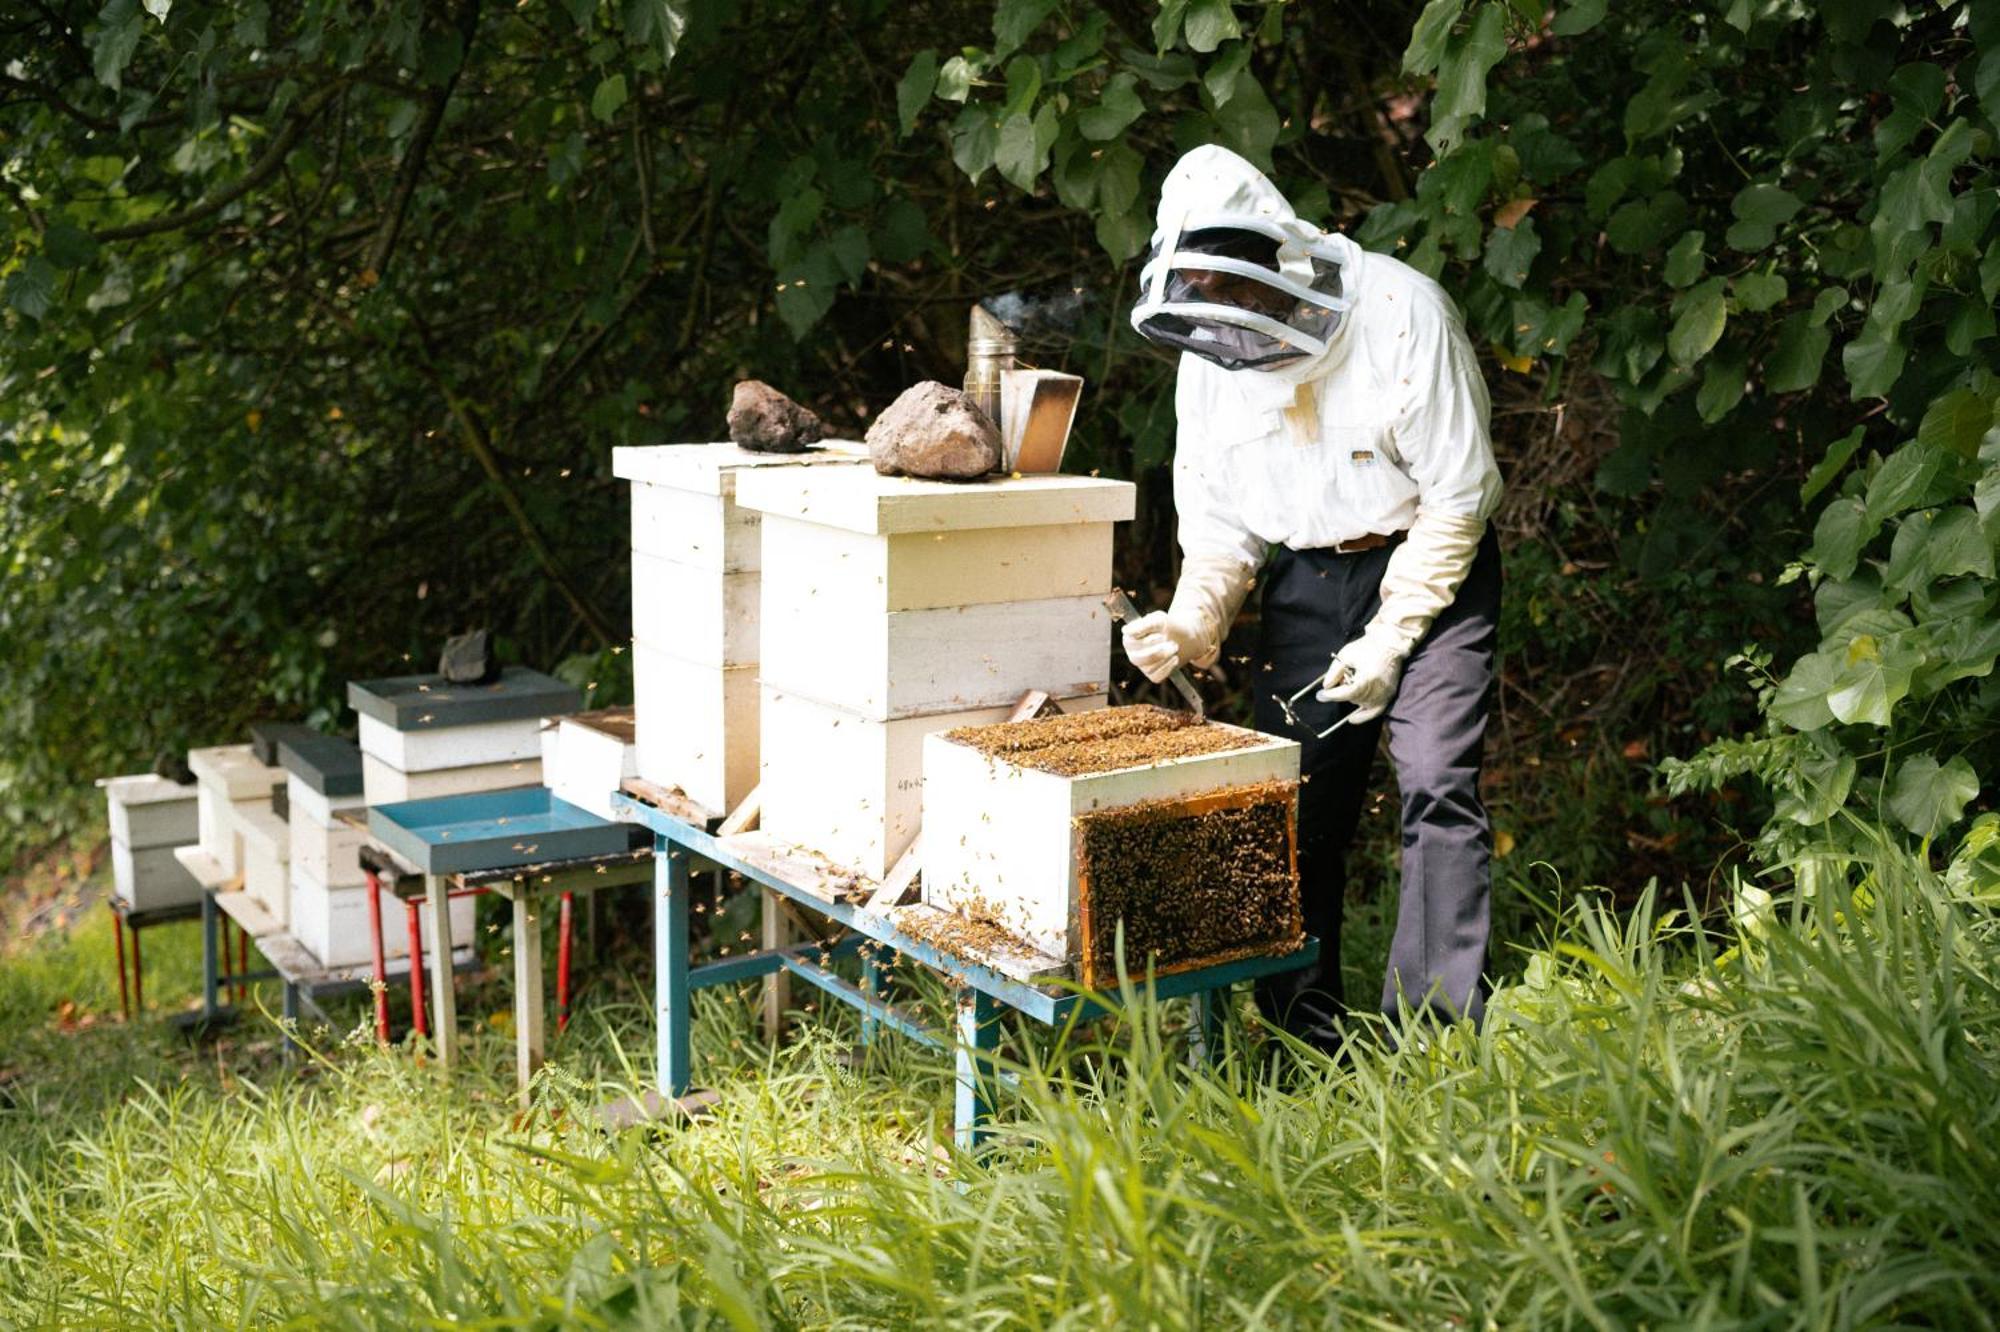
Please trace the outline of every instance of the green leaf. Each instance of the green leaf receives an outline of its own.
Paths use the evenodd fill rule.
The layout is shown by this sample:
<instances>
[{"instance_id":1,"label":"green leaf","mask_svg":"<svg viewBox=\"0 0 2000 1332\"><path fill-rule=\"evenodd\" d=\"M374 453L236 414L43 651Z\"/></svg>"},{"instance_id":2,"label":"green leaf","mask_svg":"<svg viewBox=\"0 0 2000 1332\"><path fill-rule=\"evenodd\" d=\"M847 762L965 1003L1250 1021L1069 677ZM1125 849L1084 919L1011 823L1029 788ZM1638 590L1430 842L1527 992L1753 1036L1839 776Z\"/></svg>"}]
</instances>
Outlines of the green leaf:
<instances>
[{"instance_id":1,"label":"green leaf","mask_svg":"<svg viewBox=\"0 0 2000 1332\"><path fill-rule=\"evenodd\" d=\"M1213 118L1223 143L1264 171L1271 170L1271 152L1281 128L1277 112L1257 80L1246 70L1238 79L1236 92L1227 105L1217 109Z\"/></svg>"},{"instance_id":2,"label":"green leaf","mask_svg":"<svg viewBox=\"0 0 2000 1332\"><path fill-rule=\"evenodd\" d=\"M1484 270L1503 286L1518 290L1526 281L1531 265L1540 251L1542 243L1532 218L1524 217L1511 228L1494 228L1488 237L1483 258Z\"/></svg>"},{"instance_id":3,"label":"green leaf","mask_svg":"<svg viewBox=\"0 0 2000 1332\"><path fill-rule=\"evenodd\" d=\"M866 231L858 225L851 224L842 228L832 236L829 243L832 256L841 274L850 285L858 285L863 277L871 253Z\"/></svg>"},{"instance_id":4,"label":"green leaf","mask_svg":"<svg viewBox=\"0 0 2000 1332\"><path fill-rule=\"evenodd\" d=\"M1481 6L1468 32L1450 37L1440 63L1436 89L1432 102L1432 120L1425 139L1441 157L1458 144L1467 125L1486 111L1486 75L1505 54L1504 17L1500 5L1488 4Z\"/></svg>"},{"instance_id":5,"label":"green leaf","mask_svg":"<svg viewBox=\"0 0 2000 1332\"><path fill-rule=\"evenodd\" d=\"M1990 400L1967 389L1958 389L1940 396L1929 405L1919 425L1917 436L1919 443L1953 453L1969 460L1978 457L1982 437L1995 423L1994 405Z\"/></svg>"},{"instance_id":6,"label":"green leaf","mask_svg":"<svg viewBox=\"0 0 2000 1332\"><path fill-rule=\"evenodd\" d=\"M97 16L98 27L91 37L93 72L100 83L114 90L122 88L122 73L134 55L143 32L143 15L137 0L109 0Z\"/></svg>"},{"instance_id":7,"label":"green leaf","mask_svg":"<svg viewBox=\"0 0 2000 1332\"><path fill-rule=\"evenodd\" d=\"M1668 337L1668 353L1677 365L1690 366L1707 354L1720 338L1727 321L1726 280L1718 277L1709 279L1691 290L1677 303L1679 313Z\"/></svg>"},{"instance_id":8,"label":"green leaf","mask_svg":"<svg viewBox=\"0 0 2000 1332\"><path fill-rule=\"evenodd\" d=\"M961 112L952 129L953 161L975 183L989 166L994 163L999 140L999 129L991 107L985 104L975 103L969 105Z\"/></svg>"},{"instance_id":9,"label":"green leaf","mask_svg":"<svg viewBox=\"0 0 2000 1332\"><path fill-rule=\"evenodd\" d=\"M897 197L886 201L878 215L871 247L888 263L905 263L917 259L930 247L931 241L924 209L909 198Z\"/></svg>"},{"instance_id":10,"label":"green leaf","mask_svg":"<svg viewBox=\"0 0 2000 1332\"><path fill-rule=\"evenodd\" d=\"M1926 753L1909 758L1899 766L1887 798L1890 811L1911 831L1928 842L1957 822L1980 790L1977 774L1961 755L1941 765L1934 754Z\"/></svg>"},{"instance_id":11,"label":"green leaf","mask_svg":"<svg viewBox=\"0 0 2000 1332\"><path fill-rule=\"evenodd\" d=\"M653 8L654 30L659 37L663 63L670 66L678 50L689 21L689 0L643 0Z\"/></svg>"},{"instance_id":12,"label":"green leaf","mask_svg":"<svg viewBox=\"0 0 2000 1332\"><path fill-rule=\"evenodd\" d=\"M1056 7L1056 0L999 0L994 12L992 26L995 42L993 57L996 61L1021 47Z\"/></svg>"},{"instance_id":13,"label":"green leaf","mask_svg":"<svg viewBox=\"0 0 2000 1332\"><path fill-rule=\"evenodd\" d=\"M1107 216L1121 217L1131 212L1139 197L1143 159L1133 148L1118 142L1102 150L1097 187L1098 203Z\"/></svg>"},{"instance_id":14,"label":"green leaf","mask_svg":"<svg viewBox=\"0 0 2000 1332\"><path fill-rule=\"evenodd\" d=\"M1059 119L1053 103L1044 103L1032 118L1021 111L1001 122L993 161L1003 177L1025 192L1032 192L1037 178L1048 165L1050 152L1059 132Z\"/></svg>"},{"instance_id":15,"label":"green leaf","mask_svg":"<svg viewBox=\"0 0 2000 1332\"><path fill-rule=\"evenodd\" d=\"M1006 71L1006 92L999 110L999 115L1003 122L1014 115L1032 115L1035 101L1042 89L1042 77L1040 61L1031 56L1021 55L1009 61Z\"/></svg>"},{"instance_id":16,"label":"green leaf","mask_svg":"<svg viewBox=\"0 0 2000 1332\"><path fill-rule=\"evenodd\" d=\"M598 83L591 101L591 113L601 122L610 122L628 99L626 84L623 73L611 75Z\"/></svg>"},{"instance_id":17,"label":"green leaf","mask_svg":"<svg viewBox=\"0 0 2000 1332\"><path fill-rule=\"evenodd\" d=\"M1802 504L1809 503L1830 484L1846 466L1860 446L1865 434L1864 426L1856 426L1845 436L1829 445L1824 456L1809 472L1801 488L1800 499Z\"/></svg>"},{"instance_id":18,"label":"green leaf","mask_svg":"<svg viewBox=\"0 0 2000 1332\"><path fill-rule=\"evenodd\" d=\"M1879 526L1870 522L1864 505L1856 499L1842 498L1833 501L1823 510L1815 526L1813 539L1805 558L1822 570L1826 577L1838 580L1850 578L1854 573L1862 550Z\"/></svg>"},{"instance_id":19,"label":"green leaf","mask_svg":"<svg viewBox=\"0 0 2000 1332\"><path fill-rule=\"evenodd\" d=\"M1706 262L1703 252L1705 233L1698 229L1685 232L1669 251L1662 275L1668 285L1675 288L1685 288L1701 278Z\"/></svg>"},{"instance_id":20,"label":"green leaf","mask_svg":"<svg viewBox=\"0 0 2000 1332\"><path fill-rule=\"evenodd\" d=\"M982 69L962 54L947 60L939 70L936 81L935 94L940 99L962 103L966 102L974 82L980 75Z\"/></svg>"},{"instance_id":21,"label":"green leaf","mask_svg":"<svg viewBox=\"0 0 2000 1332\"><path fill-rule=\"evenodd\" d=\"M64 269L82 268L95 261L100 251L99 243L90 233L64 220L58 219L49 223L42 239L43 252L56 267Z\"/></svg>"},{"instance_id":22,"label":"green leaf","mask_svg":"<svg viewBox=\"0 0 2000 1332\"><path fill-rule=\"evenodd\" d=\"M1872 328L1866 328L1861 336L1842 348L1842 363L1854 398L1885 397L1900 377L1908 350L1891 334L1884 334Z\"/></svg>"},{"instance_id":23,"label":"green leaf","mask_svg":"<svg viewBox=\"0 0 2000 1332\"><path fill-rule=\"evenodd\" d=\"M1183 36L1188 46L1197 53L1206 54L1213 52L1223 42L1241 37L1241 29L1228 0L1193 0L1184 22Z\"/></svg>"},{"instance_id":24,"label":"green leaf","mask_svg":"<svg viewBox=\"0 0 2000 1332\"><path fill-rule=\"evenodd\" d=\"M914 57L896 88L896 95L901 136L906 137L912 132L923 108L928 102L937 86L939 69L936 49L926 48Z\"/></svg>"},{"instance_id":25,"label":"green leaf","mask_svg":"<svg viewBox=\"0 0 2000 1332\"><path fill-rule=\"evenodd\" d=\"M1740 310L1750 313L1763 313L1774 307L1788 296L1788 282L1782 274L1750 272L1739 275L1732 280L1732 294Z\"/></svg>"},{"instance_id":26,"label":"green leaf","mask_svg":"<svg viewBox=\"0 0 2000 1332\"><path fill-rule=\"evenodd\" d=\"M1245 69L1251 52L1250 42L1240 42L1230 46L1205 69L1202 76L1203 85L1213 106L1218 109L1226 105L1235 92L1239 77Z\"/></svg>"},{"instance_id":27,"label":"green leaf","mask_svg":"<svg viewBox=\"0 0 2000 1332\"><path fill-rule=\"evenodd\" d=\"M1839 674L1825 701L1836 719L1844 723L1864 723L1888 727L1894 706L1908 695L1916 667L1922 662L1922 654L1897 638L1879 638L1871 634L1860 634L1851 641L1842 654Z\"/></svg>"},{"instance_id":28,"label":"green leaf","mask_svg":"<svg viewBox=\"0 0 2000 1332\"><path fill-rule=\"evenodd\" d=\"M1564 37L1580 35L1597 26L1606 15L1609 0L1569 0L1556 16L1551 26L1555 35Z\"/></svg>"},{"instance_id":29,"label":"green leaf","mask_svg":"<svg viewBox=\"0 0 2000 1332\"><path fill-rule=\"evenodd\" d=\"M1099 243L1115 261L1124 262L1136 255L1145 244L1148 234L1148 221L1138 213L1112 214L1106 213L1099 216L1095 228L1095 234Z\"/></svg>"},{"instance_id":30,"label":"green leaf","mask_svg":"<svg viewBox=\"0 0 2000 1332\"><path fill-rule=\"evenodd\" d=\"M25 317L38 321L46 316L54 301L56 277L56 268L45 258L38 254L29 256L7 281L6 296L8 305Z\"/></svg>"},{"instance_id":31,"label":"green leaf","mask_svg":"<svg viewBox=\"0 0 2000 1332\"><path fill-rule=\"evenodd\" d=\"M1796 392L1811 388L1818 380L1825 354L1831 344L1831 335L1826 329L1815 326L1807 312L1799 311L1787 316L1780 326L1778 345L1764 365L1764 380L1767 391L1778 393Z\"/></svg>"},{"instance_id":32,"label":"green leaf","mask_svg":"<svg viewBox=\"0 0 2000 1332\"><path fill-rule=\"evenodd\" d=\"M1835 717L1826 699L1838 677L1841 661L1839 653L1813 653L1800 657L1775 692L1770 707L1771 714L1783 723L1801 731L1814 731L1831 724Z\"/></svg>"},{"instance_id":33,"label":"green leaf","mask_svg":"<svg viewBox=\"0 0 2000 1332\"><path fill-rule=\"evenodd\" d=\"M1747 377L1747 361L1738 349L1728 354L1718 354L1709 360L1696 400L1697 411L1704 423L1715 424L1734 409L1744 394Z\"/></svg>"},{"instance_id":34,"label":"green leaf","mask_svg":"<svg viewBox=\"0 0 2000 1332\"><path fill-rule=\"evenodd\" d=\"M1078 132L1086 139L1103 142L1115 139L1144 114L1145 106L1136 89L1136 77L1128 72L1120 72L1105 85L1097 105L1080 112L1077 121Z\"/></svg>"},{"instance_id":35,"label":"green leaf","mask_svg":"<svg viewBox=\"0 0 2000 1332\"><path fill-rule=\"evenodd\" d=\"M1156 51L1163 53L1173 46L1179 37L1190 0L1161 0L1160 11L1156 16L1152 28Z\"/></svg>"},{"instance_id":36,"label":"green leaf","mask_svg":"<svg viewBox=\"0 0 2000 1332\"><path fill-rule=\"evenodd\" d=\"M1924 507L1941 498L1936 488L1946 457L1934 449L1919 443L1909 443L1889 455L1871 479L1866 494L1867 519L1871 527L1877 527L1889 517L1913 508Z\"/></svg>"},{"instance_id":37,"label":"green leaf","mask_svg":"<svg viewBox=\"0 0 2000 1332\"><path fill-rule=\"evenodd\" d=\"M1642 201L1634 200L1618 208L1606 223L1606 236L1613 248L1622 254L1633 255L1662 245L1668 236L1678 234L1688 214L1686 201L1678 192L1668 190L1659 192Z\"/></svg>"},{"instance_id":38,"label":"green leaf","mask_svg":"<svg viewBox=\"0 0 2000 1332\"><path fill-rule=\"evenodd\" d=\"M1816 754L1796 760L1787 774L1789 788L1779 802L1779 816L1805 826L1816 826L1825 822L1845 804L1858 771L1858 764L1854 757L1843 753L1835 756Z\"/></svg>"},{"instance_id":39,"label":"green leaf","mask_svg":"<svg viewBox=\"0 0 2000 1332\"><path fill-rule=\"evenodd\" d=\"M780 271L777 280L776 303L779 314L795 338L802 338L831 308L835 300L841 275L830 246L823 241L814 245L799 262Z\"/></svg>"},{"instance_id":40,"label":"green leaf","mask_svg":"<svg viewBox=\"0 0 2000 1332\"><path fill-rule=\"evenodd\" d=\"M164 23L171 11L173 0L143 0L145 10L157 20Z\"/></svg>"},{"instance_id":41,"label":"green leaf","mask_svg":"<svg viewBox=\"0 0 2000 1332\"><path fill-rule=\"evenodd\" d=\"M1432 73L1441 61L1450 32L1464 8L1464 0L1429 0L1416 22L1402 58L1402 67L1406 74L1420 76Z\"/></svg>"}]
</instances>

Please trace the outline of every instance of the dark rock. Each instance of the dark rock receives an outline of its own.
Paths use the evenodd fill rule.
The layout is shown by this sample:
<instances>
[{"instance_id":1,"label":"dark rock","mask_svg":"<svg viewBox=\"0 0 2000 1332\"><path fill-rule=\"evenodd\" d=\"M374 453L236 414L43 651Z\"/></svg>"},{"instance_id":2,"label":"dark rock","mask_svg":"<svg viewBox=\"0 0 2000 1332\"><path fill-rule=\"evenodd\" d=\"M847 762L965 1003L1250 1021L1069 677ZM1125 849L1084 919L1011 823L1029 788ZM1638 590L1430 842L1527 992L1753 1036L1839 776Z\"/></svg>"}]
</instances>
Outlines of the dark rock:
<instances>
[{"instance_id":1,"label":"dark rock","mask_svg":"<svg viewBox=\"0 0 2000 1332\"><path fill-rule=\"evenodd\" d=\"M499 675L498 665L488 655L488 630L480 629L449 637L440 658L438 672L447 682L461 684L487 683Z\"/></svg>"},{"instance_id":2,"label":"dark rock","mask_svg":"<svg viewBox=\"0 0 2000 1332\"><path fill-rule=\"evenodd\" d=\"M989 474L1001 464L1001 434L992 419L963 391L935 381L924 381L906 390L870 425L866 438L876 470L882 474L953 480L974 480Z\"/></svg>"},{"instance_id":3,"label":"dark rock","mask_svg":"<svg viewBox=\"0 0 2000 1332\"><path fill-rule=\"evenodd\" d=\"M740 447L757 452L802 452L825 437L825 425L817 415L762 381L744 380L735 385L727 418L728 437Z\"/></svg>"}]
</instances>

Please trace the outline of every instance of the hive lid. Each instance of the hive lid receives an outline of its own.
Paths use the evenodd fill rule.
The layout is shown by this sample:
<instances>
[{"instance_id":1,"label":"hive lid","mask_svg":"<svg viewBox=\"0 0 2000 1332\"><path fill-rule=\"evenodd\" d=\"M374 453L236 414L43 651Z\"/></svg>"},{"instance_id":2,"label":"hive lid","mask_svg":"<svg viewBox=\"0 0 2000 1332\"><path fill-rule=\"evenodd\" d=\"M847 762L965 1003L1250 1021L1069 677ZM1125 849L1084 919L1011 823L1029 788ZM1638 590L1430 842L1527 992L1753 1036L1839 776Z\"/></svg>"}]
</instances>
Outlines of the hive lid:
<instances>
[{"instance_id":1,"label":"hive lid","mask_svg":"<svg viewBox=\"0 0 2000 1332\"><path fill-rule=\"evenodd\" d=\"M601 709L567 716L557 719L562 725L572 725L596 732L625 745L636 744L636 708L628 706L624 707Z\"/></svg>"},{"instance_id":2,"label":"hive lid","mask_svg":"<svg viewBox=\"0 0 2000 1332\"><path fill-rule=\"evenodd\" d=\"M728 441L617 447L613 449L613 475L631 481L727 497L734 493L737 474L748 471L816 467L831 464L849 465L868 460L866 446L856 441L827 440L802 453L772 453L747 451Z\"/></svg>"},{"instance_id":3,"label":"hive lid","mask_svg":"<svg viewBox=\"0 0 2000 1332\"><path fill-rule=\"evenodd\" d=\"M501 721L537 719L575 710L581 702L578 690L548 675L524 667L512 666L504 668L499 679L489 684L453 684L436 674L411 675L348 683L348 703L357 713L376 719L399 731L430 730Z\"/></svg>"},{"instance_id":4,"label":"hive lid","mask_svg":"<svg viewBox=\"0 0 2000 1332\"><path fill-rule=\"evenodd\" d=\"M260 720L249 725L252 755L265 766L280 766L279 748L281 744L290 739L309 737L319 734L312 728L301 723Z\"/></svg>"},{"instance_id":5,"label":"hive lid","mask_svg":"<svg viewBox=\"0 0 2000 1332\"><path fill-rule=\"evenodd\" d=\"M182 785L153 773L145 773L98 778L96 785L105 791L111 802L129 807L174 801L191 801L198 797L197 783Z\"/></svg>"},{"instance_id":6,"label":"hive lid","mask_svg":"<svg viewBox=\"0 0 2000 1332\"><path fill-rule=\"evenodd\" d=\"M748 473L739 478L736 498L740 507L870 535L941 532L959 530L1129 521L1135 512L1136 490L1131 482L1062 475L1002 477L971 484L882 476L871 467L811 471L783 470Z\"/></svg>"},{"instance_id":7,"label":"hive lid","mask_svg":"<svg viewBox=\"0 0 2000 1332\"><path fill-rule=\"evenodd\" d=\"M267 795L285 780L284 770L258 763L249 744L194 749L188 752L188 765L201 781L223 788L231 802Z\"/></svg>"},{"instance_id":8,"label":"hive lid","mask_svg":"<svg viewBox=\"0 0 2000 1332\"><path fill-rule=\"evenodd\" d=\"M363 788L361 753L356 743L341 737L307 731L304 735L288 738L279 745L281 765L316 793L332 797L362 794Z\"/></svg>"}]
</instances>

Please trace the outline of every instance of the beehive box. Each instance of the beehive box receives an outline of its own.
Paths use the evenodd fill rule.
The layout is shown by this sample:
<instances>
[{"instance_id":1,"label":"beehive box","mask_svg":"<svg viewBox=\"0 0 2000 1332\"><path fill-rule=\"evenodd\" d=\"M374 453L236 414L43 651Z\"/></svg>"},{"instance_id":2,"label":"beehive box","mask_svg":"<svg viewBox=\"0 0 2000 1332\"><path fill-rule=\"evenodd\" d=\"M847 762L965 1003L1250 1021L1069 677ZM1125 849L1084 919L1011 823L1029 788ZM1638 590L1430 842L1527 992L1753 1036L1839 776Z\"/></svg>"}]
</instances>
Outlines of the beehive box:
<instances>
[{"instance_id":1,"label":"beehive box","mask_svg":"<svg viewBox=\"0 0 2000 1332\"><path fill-rule=\"evenodd\" d=\"M939 733L925 739L923 900L1068 963L1086 986L1116 983L1115 949L1122 921L1128 969L1169 971L1243 956L1290 951L1301 937L1295 851L1299 747L1295 742L1143 706Z\"/></svg>"},{"instance_id":2,"label":"beehive box","mask_svg":"<svg viewBox=\"0 0 2000 1332\"><path fill-rule=\"evenodd\" d=\"M1112 527L1133 513L1134 491L1128 483L1060 476L996 480L972 486L879 476L871 468L827 473L764 473L739 481L738 503L763 513L762 654L762 828L773 836L811 849L868 878L882 878L921 827L924 737L939 730L1000 720L1029 690L1045 690L1067 710L1101 706L1110 666L1111 621L1101 599L1112 588Z\"/></svg>"},{"instance_id":3,"label":"beehive box","mask_svg":"<svg viewBox=\"0 0 2000 1332\"><path fill-rule=\"evenodd\" d=\"M291 884L291 913L287 929L296 941L326 967L353 966L371 962L373 947L366 885L329 887L300 874L294 866ZM381 898L384 960L405 957L408 953L408 912L403 900L385 891ZM475 900L468 896L449 900L452 938L460 946L474 936ZM428 912L419 911L421 934L427 953L434 945Z\"/></svg>"},{"instance_id":4,"label":"beehive box","mask_svg":"<svg viewBox=\"0 0 2000 1332\"><path fill-rule=\"evenodd\" d=\"M323 886L353 886L365 881L357 856L365 835L358 827L336 817L340 812L364 806L362 757L355 743L336 736L304 734L285 740L279 747L280 762L287 772L291 872L294 881L302 874Z\"/></svg>"},{"instance_id":5,"label":"beehive box","mask_svg":"<svg viewBox=\"0 0 2000 1332\"><path fill-rule=\"evenodd\" d=\"M111 835L115 895L133 910L149 910L179 905L200 899L200 885L174 855L174 848L196 842L199 836L198 795L196 784L181 785L152 773L101 779L98 784L106 793L108 823Z\"/></svg>"},{"instance_id":6,"label":"beehive box","mask_svg":"<svg viewBox=\"0 0 2000 1332\"><path fill-rule=\"evenodd\" d=\"M270 809L272 793L285 782L285 770L258 762L248 744L195 749L189 752L188 763L198 780L198 825L200 846L224 881L240 876L244 869L240 813L252 809Z\"/></svg>"},{"instance_id":7,"label":"beehive box","mask_svg":"<svg viewBox=\"0 0 2000 1332\"><path fill-rule=\"evenodd\" d=\"M554 742L544 751L543 783L559 798L610 822L620 821L611 807L611 798L626 779L637 775L634 710L630 708L602 709L558 719L552 728Z\"/></svg>"},{"instance_id":8,"label":"beehive box","mask_svg":"<svg viewBox=\"0 0 2000 1332\"><path fill-rule=\"evenodd\" d=\"M281 928L285 925L289 914L289 885L290 833L287 821L268 806L237 809L243 890L262 907Z\"/></svg>"},{"instance_id":9,"label":"beehive box","mask_svg":"<svg viewBox=\"0 0 2000 1332\"><path fill-rule=\"evenodd\" d=\"M757 454L726 443L692 443L614 449L614 473L632 483L631 526L636 775L663 786L676 787L698 804L721 813L735 806L757 781L758 735L756 678L760 656L760 517L735 501L740 476L772 470L821 470L861 464L867 455L859 445L831 440L819 449L803 454Z\"/></svg>"},{"instance_id":10,"label":"beehive box","mask_svg":"<svg viewBox=\"0 0 2000 1332\"><path fill-rule=\"evenodd\" d=\"M540 782L540 730L544 719L575 710L581 699L575 688L540 672L512 665L487 684L455 684L434 673L349 682L347 699L358 715L364 796L371 805Z\"/></svg>"}]
</instances>

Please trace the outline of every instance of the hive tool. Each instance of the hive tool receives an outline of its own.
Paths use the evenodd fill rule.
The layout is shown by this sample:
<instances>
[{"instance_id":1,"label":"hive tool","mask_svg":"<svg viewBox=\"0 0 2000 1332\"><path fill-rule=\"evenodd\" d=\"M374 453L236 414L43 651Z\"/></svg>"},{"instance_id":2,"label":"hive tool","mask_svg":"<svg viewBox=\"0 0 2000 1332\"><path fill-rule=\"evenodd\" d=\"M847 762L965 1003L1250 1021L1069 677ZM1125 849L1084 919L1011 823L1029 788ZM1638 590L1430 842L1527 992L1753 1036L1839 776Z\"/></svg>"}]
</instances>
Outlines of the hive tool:
<instances>
[{"instance_id":1,"label":"hive tool","mask_svg":"<svg viewBox=\"0 0 2000 1332\"><path fill-rule=\"evenodd\" d=\"M1205 720L1205 706L1199 693L1192 683L1183 667L1176 666L1167 681L1178 691L1197 720ZM1103 600L1114 621L1128 623L1139 618L1140 614L1128 595L1121 589L1115 589Z\"/></svg>"}]
</instances>

